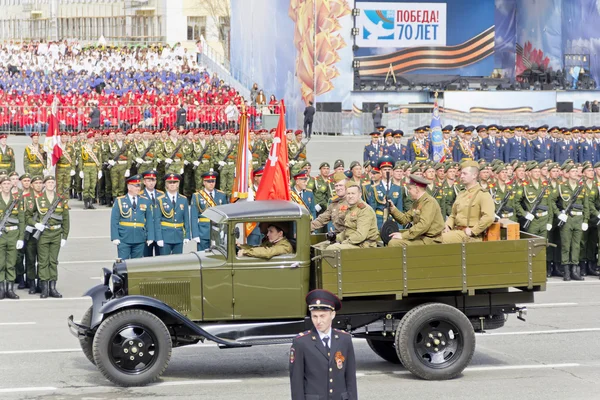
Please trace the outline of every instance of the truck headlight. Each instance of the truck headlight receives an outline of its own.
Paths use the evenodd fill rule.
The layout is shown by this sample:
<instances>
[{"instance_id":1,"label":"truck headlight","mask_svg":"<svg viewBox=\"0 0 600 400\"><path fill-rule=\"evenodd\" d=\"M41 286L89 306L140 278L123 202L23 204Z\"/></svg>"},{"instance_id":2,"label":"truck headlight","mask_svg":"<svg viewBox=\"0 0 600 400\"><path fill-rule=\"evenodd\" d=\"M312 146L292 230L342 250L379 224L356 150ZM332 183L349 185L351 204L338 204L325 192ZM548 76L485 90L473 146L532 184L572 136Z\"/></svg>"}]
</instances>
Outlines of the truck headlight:
<instances>
[{"instance_id":1,"label":"truck headlight","mask_svg":"<svg viewBox=\"0 0 600 400\"><path fill-rule=\"evenodd\" d=\"M103 283L105 286L109 286L110 280L111 274L112 276L112 271L106 268L103 268Z\"/></svg>"},{"instance_id":2,"label":"truck headlight","mask_svg":"<svg viewBox=\"0 0 600 400\"><path fill-rule=\"evenodd\" d=\"M109 287L111 291L115 296L119 295L123 288L123 281L121 277L117 275L113 274L110 280Z\"/></svg>"}]
</instances>

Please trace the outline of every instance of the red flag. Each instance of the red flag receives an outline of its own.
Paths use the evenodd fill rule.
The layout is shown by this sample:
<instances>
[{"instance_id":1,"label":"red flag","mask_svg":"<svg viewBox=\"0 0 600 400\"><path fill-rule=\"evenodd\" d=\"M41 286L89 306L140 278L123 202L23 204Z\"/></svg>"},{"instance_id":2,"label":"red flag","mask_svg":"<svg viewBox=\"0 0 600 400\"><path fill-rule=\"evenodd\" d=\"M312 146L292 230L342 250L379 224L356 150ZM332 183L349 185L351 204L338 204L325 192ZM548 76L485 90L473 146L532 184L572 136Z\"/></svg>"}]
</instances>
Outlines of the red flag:
<instances>
[{"instance_id":1,"label":"red flag","mask_svg":"<svg viewBox=\"0 0 600 400\"><path fill-rule=\"evenodd\" d=\"M44 144L45 149L48 154L53 156L48 158L48 164L49 162L48 168L55 165L58 161L62 155L62 149L60 146L60 139L58 113L58 98L59 97L55 96L52 103L51 110L51 114L48 120L48 127Z\"/></svg>"},{"instance_id":2,"label":"red flag","mask_svg":"<svg viewBox=\"0 0 600 400\"><path fill-rule=\"evenodd\" d=\"M275 137L274 137L269 156L267 160L261 183L258 188L256 195L256 200L290 200L290 194L289 185L290 179L288 165L288 148L285 134L284 107L284 101L281 99L280 115Z\"/></svg>"}]
</instances>

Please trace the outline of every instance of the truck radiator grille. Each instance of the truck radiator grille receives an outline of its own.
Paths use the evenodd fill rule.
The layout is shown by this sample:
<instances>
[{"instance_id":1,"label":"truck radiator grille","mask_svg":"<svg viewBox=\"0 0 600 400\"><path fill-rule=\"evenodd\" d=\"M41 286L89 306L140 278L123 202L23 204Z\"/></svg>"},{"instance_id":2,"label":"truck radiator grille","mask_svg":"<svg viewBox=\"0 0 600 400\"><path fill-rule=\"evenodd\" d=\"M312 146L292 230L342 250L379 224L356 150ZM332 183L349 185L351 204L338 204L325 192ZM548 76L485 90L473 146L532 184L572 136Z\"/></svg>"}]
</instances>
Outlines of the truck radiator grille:
<instances>
[{"instance_id":1,"label":"truck radiator grille","mask_svg":"<svg viewBox=\"0 0 600 400\"><path fill-rule=\"evenodd\" d=\"M167 304L176 310L181 313L188 313L191 309L190 286L190 281L170 281L168 282L150 282L140 283L140 293L141 295L155 298Z\"/></svg>"}]
</instances>

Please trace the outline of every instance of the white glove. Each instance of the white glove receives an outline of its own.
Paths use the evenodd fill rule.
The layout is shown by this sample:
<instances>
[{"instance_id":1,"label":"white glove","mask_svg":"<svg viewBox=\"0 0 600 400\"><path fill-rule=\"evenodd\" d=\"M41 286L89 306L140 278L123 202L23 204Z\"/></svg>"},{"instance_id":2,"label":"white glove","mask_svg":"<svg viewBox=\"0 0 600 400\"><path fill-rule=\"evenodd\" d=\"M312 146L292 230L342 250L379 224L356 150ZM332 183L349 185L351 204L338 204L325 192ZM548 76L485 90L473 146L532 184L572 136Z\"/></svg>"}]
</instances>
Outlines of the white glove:
<instances>
[{"instance_id":1,"label":"white glove","mask_svg":"<svg viewBox=\"0 0 600 400\"><path fill-rule=\"evenodd\" d=\"M189 239L185 238L183 241L183 243L184 245L188 243L189 241Z\"/></svg>"},{"instance_id":2,"label":"white glove","mask_svg":"<svg viewBox=\"0 0 600 400\"><path fill-rule=\"evenodd\" d=\"M223 167L224 166L227 164L223 161L219 161L218 164Z\"/></svg>"},{"instance_id":3,"label":"white glove","mask_svg":"<svg viewBox=\"0 0 600 400\"><path fill-rule=\"evenodd\" d=\"M185 160L184 161L184 165L188 165L189 163L189 161Z\"/></svg>"},{"instance_id":4,"label":"white glove","mask_svg":"<svg viewBox=\"0 0 600 400\"><path fill-rule=\"evenodd\" d=\"M70 176L74 176L76 173L76 171L75 170L71 170L70 172Z\"/></svg>"},{"instance_id":5,"label":"white glove","mask_svg":"<svg viewBox=\"0 0 600 400\"><path fill-rule=\"evenodd\" d=\"M46 226L40 223L37 223L34 225L37 230L41 232L43 232L45 230Z\"/></svg>"},{"instance_id":6,"label":"white glove","mask_svg":"<svg viewBox=\"0 0 600 400\"><path fill-rule=\"evenodd\" d=\"M82 171L79 172L79 176L82 180L84 177L84 172Z\"/></svg>"},{"instance_id":7,"label":"white glove","mask_svg":"<svg viewBox=\"0 0 600 400\"><path fill-rule=\"evenodd\" d=\"M43 176L47 176L49 175L49 171L46 169L44 169L43 172Z\"/></svg>"},{"instance_id":8,"label":"white glove","mask_svg":"<svg viewBox=\"0 0 600 400\"><path fill-rule=\"evenodd\" d=\"M184 173L184 169L182 167L180 170L180 174L183 174Z\"/></svg>"},{"instance_id":9,"label":"white glove","mask_svg":"<svg viewBox=\"0 0 600 400\"><path fill-rule=\"evenodd\" d=\"M159 247L164 247L164 241L162 240L160 240L156 242Z\"/></svg>"},{"instance_id":10,"label":"white glove","mask_svg":"<svg viewBox=\"0 0 600 400\"><path fill-rule=\"evenodd\" d=\"M144 162L141 158L137 158L135 159L136 163L141 164Z\"/></svg>"},{"instance_id":11,"label":"white glove","mask_svg":"<svg viewBox=\"0 0 600 400\"><path fill-rule=\"evenodd\" d=\"M165 161L165 163L171 164L173 161L172 159L168 158L166 158Z\"/></svg>"},{"instance_id":12,"label":"white glove","mask_svg":"<svg viewBox=\"0 0 600 400\"><path fill-rule=\"evenodd\" d=\"M322 208L319 204L316 204L315 207L316 212L320 212Z\"/></svg>"},{"instance_id":13,"label":"white glove","mask_svg":"<svg viewBox=\"0 0 600 400\"><path fill-rule=\"evenodd\" d=\"M588 229L588 224L586 223L582 223L582 231L587 231Z\"/></svg>"},{"instance_id":14,"label":"white glove","mask_svg":"<svg viewBox=\"0 0 600 400\"><path fill-rule=\"evenodd\" d=\"M495 214L495 218L496 220L500 220L501 218L499 215Z\"/></svg>"},{"instance_id":15,"label":"white glove","mask_svg":"<svg viewBox=\"0 0 600 400\"><path fill-rule=\"evenodd\" d=\"M101 179L103 175L102 171L98 171L98 179Z\"/></svg>"},{"instance_id":16,"label":"white glove","mask_svg":"<svg viewBox=\"0 0 600 400\"><path fill-rule=\"evenodd\" d=\"M289 160L289 164L292 165L293 165L297 162L294 160Z\"/></svg>"},{"instance_id":17,"label":"white glove","mask_svg":"<svg viewBox=\"0 0 600 400\"><path fill-rule=\"evenodd\" d=\"M199 237L195 237L191 239L193 240L197 243L200 243L200 239Z\"/></svg>"},{"instance_id":18,"label":"white glove","mask_svg":"<svg viewBox=\"0 0 600 400\"><path fill-rule=\"evenodd\" d=\"M564 223L566 223L568 218L568 217L565 213L561 211L560 215L559 213L558 219Z\"/></svg>"},{"instance_id":19,"label":"white glove","mask_svg":"<svg viewBox=\"0 0 600 400\"><path fill-rule=\"evenodd\" d=\"M120 240L118 239L116 239L112 241L113 244L118 246L120 244Z\"/></svg>"},{"instance_id":20,"label":"white glove","mask_svg":"<svg viewBox=\"0 0 600 400\"><path fill-rule=\"evenodd\" d=\"M116 162L114 160L110 160L109 159L108 164L112 166L116 165Z\"/></svg>"},{"instance_id":21,"label":"white glove","mask_svg":"<svg viewBox=\"0 0 600 400\"><path fill-rule=\"evenodd\" d=\"M34 228L31 226L26 226L25 230L30 233L33 233Z\"/></svg>"},{"instance_id":22,"label":"white glove","mask_svg":"<svg viewBox=\"0 0 600 400\"><path fill-rule=\"evenodd\" d=\"M552 224L547 224L546 227L547 231L551 231L552 227Z\"/></svg>"},{"instance_id":23,"label":"white glove","mask_svg":"<svg viewBox=\"0 0 600 400\"><path fill-rule=\"evenodd\" d=\"M60 246L60 247L64 247L64 246L66 243L66 239L61 239Z\"/></svg>"},{"instance_id":24,"label":"white glove","mask_svg":"<svg viewBox=\"0 0 600 400\"><path fill-rule=\"evenodd\" d=\"M534 215L528 212L525 217L526 220L533 221L535 217Z\"/></svg>"},{"instance_id":25,"label":"white glove","mask_svg":"<svg viewBox=\"0 0 600 400\"><path fill-rule=\"evenodd\" d=\"M125 171L124 177L126 177L126 178L130 176L130 171L129 169Z\"/></svg>"},{"instance_id":26,"label":"white glove","mask_svg":"<svg viewBox=\"0 0 600 400\"><path fill-rule=\"evenodd\" d=\"M20 240L18 240L16 244L16 249L19 250L23 248L24 246L24 241Z\"/></svg>"},{"instance_id":27,"label":"white glove","mask_svg":"<svg viewBox=\"0 0 600 400\"><path fill-rule=\"evenodd\" d=\"M153 242L153 240L147 240L146 242L147 246L150 246Z\"/></svg>"},{"instance_id":28,"label":"white glove","mask_svg":"<svg viewBox=\"0 0 600 400\"><path fill-rule=\"evenodd\" d=\"M198 167L200 164L200 162L198 161L194 161L193 164L194 166Z\"/></svg>"},{"instance_id":29,"label":"white glove","mask_svg":"<svg viewBox=\"0 0 600 400\"><path fill-rule=\"evenodd\" d=\"M600 214L598 214L597 218L600 220Z\"/></svg>"}]
</instances>

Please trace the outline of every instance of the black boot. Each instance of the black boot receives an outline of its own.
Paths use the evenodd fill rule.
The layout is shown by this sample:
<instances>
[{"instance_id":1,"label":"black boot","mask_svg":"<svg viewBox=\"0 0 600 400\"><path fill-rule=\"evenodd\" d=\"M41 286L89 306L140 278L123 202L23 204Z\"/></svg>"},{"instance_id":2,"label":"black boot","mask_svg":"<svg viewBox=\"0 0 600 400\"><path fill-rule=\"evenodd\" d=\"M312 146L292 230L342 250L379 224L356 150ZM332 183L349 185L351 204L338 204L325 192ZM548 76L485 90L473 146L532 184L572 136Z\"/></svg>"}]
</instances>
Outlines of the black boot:
<instances>
[{"instance_id":1,"label":"black boot","mask_svg":"<svg viewBox=\"0 0 600 400\"><path fill-rule=\"evenodd\" d=\"M49 292L48 281L41 281L40 283L41 291L40 298L44 299L49 297Z\"/></svg>"},{"instance_id":2,"label":"black boot","mask_svg":"<svg viewBox=\"0 0 600 400\"><path fill-rule=\"evenodd\" d=\"M580 271L580 276L584 277L587 276L587 267L588 261L580 261L578 269Z\"/></svg>"},{"instance_id":3,"label":"black boot","mask_svg":"<svg viewBox=\"0 0 600 400\"><path fill-rule=\"evenodd\" d=\"M94 199L92 198L88 198L88 209L96 209L96 207L92 204L94 203Z\"/></svg>"},{"instance_id":4,"label":"black boot","mask_svg":"<svg viewBox=\"0 0 600 400\"><path fill-rule=\"evenodd\" d=\"M0 300L5 298L5 288L6 286L4 281L0 281Z\"/></svg>"},{"instance_id":5,"label":"black boot","mask_svg":"<svg viewBox=\"0 0 600 400\"><path fill-rule=\"evenodd\" d=\"M567 264L563 265L562 264L563 274L563 280L566 281L570 281L571 279L570 270L570 266Z\"/></svg>"},{"instance_id":6,"label":"black boot","mask_svg":"<svg viewBox=\"0 0 600 400\"><path fill-rule=\"evenodd\" d=\"M56 281L50 281L49 286L49 296L53 298L61 298L63 297L61 293L59 293L56 289Z\"/></svg>"},{"instance_id":7,"label":"black boot","mask_svg":"<svg viewBox=\"0 0 600 400\"><path fill-rule=\"evenodd\" d=\"M29 289L28 293L29 295L33 295L36 294L36 284L35 280L28 280L29 285Z\"/></svg>"},{"instance_id":8,"label":"black boot","mask_svg":"<svg viewBox=\"0 0 600 400\"><path fill-rule=\"evenodd\" d=\"M585 279L581 277L579 273L579 268L580 268L578 264L573 264L575 265L571 265L571 276L572 280L578 281L582 281Z\"/></svg>"},{"instance_id":9,"label":"black boot","mask_svg":"<svg viewBox=\"0 0 600 400\"><path fill-rule=\"evenodd\" d=\"M600 272L598 271L598 267L595 261L588 261L587 267L588 271L588 275L596 276L600 276Z\"/></svg>"},{"instance_id":10,"label":"black boot","mask_svg":"<svg viewBox=\"0 0 600 400\"><path fill-rule=\"evenodd\" d=\"M557 263L553 263L554 265L553 276L559 277L563 277L564 272L563 271L562 266L559 266L561 265Z\"/></svg>"},{"instance_id":11,"label":"black boot","mask_svg":"<svg viewBox=\"0 0 600 400\"><path fill-rule=\"evenodd\" d=\"M70 199L75 199L76 197L75 190L72 190L71 188L70 193Z\"/></svg>"},{"instance_id":12,"label":"black boot","mask_svg":"<svg viewBox=\"0 0 600 400\"><path fill-rule=\"evenodd\" d=\"M19 296L14 293L14 282L7 282L6 285L6 293L5 295L7 299L19 299Z\"/></svg>"},{"instance_id":13,"label":"black boot","mask_svg":"<svg viewBox=\"0 0 600 400\"><path fill-rule=\"evenodd\" d=\"M22 290L26 288L25 281L23 277L23 275L18 275L16 281L16 282L18 285L17 289Z\"/></svg>"},{"instance_id":14,"label":"black boot","mask_svg":"<svg viewBox=\"0 0 600 400\"><path fill-rule=\"evenodd\" d=\"M106 205L106 201L105 198L101 198L100 203L100 205Z\"/></svg>"},{"instance_id":15,"label":"black boot","mask_svg":"<svg viewBox=\"0 0 600 400\"><path fill-rule=\"evenodd\" d=\"M547 278L550 278L552 274L552 264L551 262L547 262Z\"/></svg>"},{"instance_id":16,"label":"black boot","mask_svg":"<svg viewBox=\"0 0 600 400\"><path fill-rule=\"evenodd\" d=\"M82 193L80 192L78 193L77 194L77 199L80 201L82 201Z\"/></svg>"}]
</instances>

